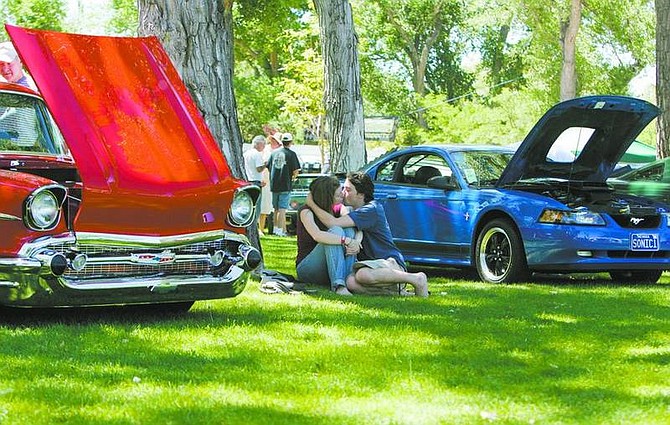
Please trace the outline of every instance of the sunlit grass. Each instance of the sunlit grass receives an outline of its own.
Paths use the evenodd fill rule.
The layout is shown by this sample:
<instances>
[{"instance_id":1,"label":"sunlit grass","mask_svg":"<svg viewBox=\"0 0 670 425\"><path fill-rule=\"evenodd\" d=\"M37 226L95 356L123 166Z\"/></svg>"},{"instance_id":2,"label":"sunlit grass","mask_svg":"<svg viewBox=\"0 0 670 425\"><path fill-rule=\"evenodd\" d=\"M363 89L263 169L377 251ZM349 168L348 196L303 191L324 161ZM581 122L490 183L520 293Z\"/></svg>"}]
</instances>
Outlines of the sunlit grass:
<instances>
[{"instance_id":1,"label":"sunlit grass","mask_svg":"<svg viewBox=\"0 0 670 425\"><path fill-rule=\"evenodd\" d=\"M319 287L315 293L296 295L260 293L258 282L251 281L246 290L236 299L198 302L186 316L162 318L127 309L8 315L0 326L0 424L50 424L54 423L103 424L190 424L234 423L362 424L609 423L664 424L670 416L670 279L665 275L661 284L644 286L614 285L599 275L584 278L542 277L529 284L499 286L469 281L463 272L432 270L428 281L432 295L427 299L380 297L339 297ZM268 237L263 238L266 266L294 275L295 239Z\"/></svg>"}]
</instances>

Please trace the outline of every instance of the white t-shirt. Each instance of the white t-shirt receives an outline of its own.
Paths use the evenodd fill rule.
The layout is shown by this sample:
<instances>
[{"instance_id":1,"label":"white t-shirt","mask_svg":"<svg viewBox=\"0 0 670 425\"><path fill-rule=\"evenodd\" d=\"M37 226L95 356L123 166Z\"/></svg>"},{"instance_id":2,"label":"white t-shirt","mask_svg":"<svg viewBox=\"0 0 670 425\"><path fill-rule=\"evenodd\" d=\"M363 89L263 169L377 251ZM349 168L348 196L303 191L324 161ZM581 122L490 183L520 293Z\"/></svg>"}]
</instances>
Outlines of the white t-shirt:
<instances>
[{"instance_id":1,"label":"white t-shirt","mask_svg":"<svg viewBox=\"0 0 670 425\"><path fill-rule=\"evenodd\" d=\"M259 151L252 147L243 154L246 174L249 181L263 181L262 172L257 171L257 167L264 165L263 152L259 152Z\"/></svg>"}]
</instances>

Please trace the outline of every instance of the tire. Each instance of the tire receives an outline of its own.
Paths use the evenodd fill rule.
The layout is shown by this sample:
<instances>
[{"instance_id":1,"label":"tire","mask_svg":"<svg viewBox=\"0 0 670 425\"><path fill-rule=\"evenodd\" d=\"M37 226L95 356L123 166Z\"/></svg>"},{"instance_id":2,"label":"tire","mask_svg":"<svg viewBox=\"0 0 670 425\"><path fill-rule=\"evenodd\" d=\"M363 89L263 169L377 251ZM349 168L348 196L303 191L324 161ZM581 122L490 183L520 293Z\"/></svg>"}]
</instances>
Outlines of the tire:
<instances>
[{"instance_id":1,"label":"tire","mask_svg":"<svg viewBox=\"0 0 670 425\"><path fill-rule=\"evenodd\" d=\"M515 227L508 219L495 219L485 225L477 238L475 250L475 264L479 277L484 281L492 283L511 283L521 281L529 277L529 273L522 241Z\"/></svg>"},{"instance_id":2,"label":"tire","mask_svg":"<svg viewBox=\"0 0 670 425\"><path fill-rule=\"evenodd\" d=\"M620 270L615 271L610 271L609 273L612 281L623 283L655 284L659 280L663 272L659 270L632 270L628 271Z\"/></svg>"}]
</instances>

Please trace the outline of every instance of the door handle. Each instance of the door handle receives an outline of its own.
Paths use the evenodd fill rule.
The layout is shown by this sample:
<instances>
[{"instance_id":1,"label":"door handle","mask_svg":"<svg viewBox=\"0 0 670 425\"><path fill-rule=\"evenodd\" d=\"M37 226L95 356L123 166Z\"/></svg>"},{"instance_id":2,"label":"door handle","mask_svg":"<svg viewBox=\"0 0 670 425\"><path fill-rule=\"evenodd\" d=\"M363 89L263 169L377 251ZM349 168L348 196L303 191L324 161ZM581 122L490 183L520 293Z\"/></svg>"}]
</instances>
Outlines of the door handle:
<instances>
[{"instance_id":1,"label":"door handle","mask_svg":"<svg viewBox=\"0 0 670 425\"><path fill-rule=\"evenodd\" d=\"M397 194L389 194L385 197L387 197L387 199L397 199Z\"/></svg>"}]
</instances>

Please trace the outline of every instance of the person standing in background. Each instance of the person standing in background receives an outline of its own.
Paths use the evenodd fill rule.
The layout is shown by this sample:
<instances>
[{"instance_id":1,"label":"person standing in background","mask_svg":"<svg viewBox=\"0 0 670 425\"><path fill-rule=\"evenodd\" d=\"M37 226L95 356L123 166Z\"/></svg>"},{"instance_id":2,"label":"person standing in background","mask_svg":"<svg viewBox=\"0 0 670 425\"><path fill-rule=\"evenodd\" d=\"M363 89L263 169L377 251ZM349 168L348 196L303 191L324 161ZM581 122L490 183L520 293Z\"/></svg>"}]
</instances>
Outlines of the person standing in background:
<instances>
[{"instance_id":1,"label":"person standing in background","mask_svg":"<svg viewBox=\"0 0 670 425\"><path fill-rule=\"evenodd\" d=\"M274 213L274 227L273 234L280 236L287 236L286 231L286 211L288 208L292 186L292 182L299 172L301 167L297 155L290 148L293 138L291 133L284 133L281 138L282 142L282 147L273 151L268 161L267 165L270 175L270 189L272 194Z\"/></svg>"},{"instance_id":2,"label":"person standing in background","mask_svg":"<svg viewBox=\"0 0 670 425\"><path fill-rule=\"evenodd\" d=\"M253 138L252 143L252 147L243 154L245 169L248 181L257 185L261 188L261 192L260 197L257 203L257 218L260 211L260 206L262 202L262 189L264 185L262 172L266 168L266 164L263 155L266 140L264 136L258 135ZM259 235L262 236L263 232L259 221Z\"/></svg>"},{"instance_id":3,"label":"person standing in background","mask_svg":"<svg viewBox=\"0 0 670 425\"><path fill-rule=\"evenodd\" d=\"M270 182L269 171L267 167L262 171L262 180L265 184L262 188L262 195L261 202L259 205L260 210L259 223L259 228L265 232L266 226L269 232L273 232L273 219L270 224L267 224L267 217L273 213L272 198L272 194L270 190ZM263 128L265 134L267 135L265 148L263 154L264 162L267 163L272 152L276 149L281 147L281 137L282 133L268 125L264 125Z\"/></svg>"},{"instance_id":4,"label":"person standing in background","mask_svg":"<svg viewBox=\"0 0 670 425\"><path fill-rule=\"evenodd\" d=\"M36 91L38 90L34 82L25 72L20 59L13 45L10 41L0 43L0 75L8 82L18 84Z\"/></svg>"}]
</instances>

